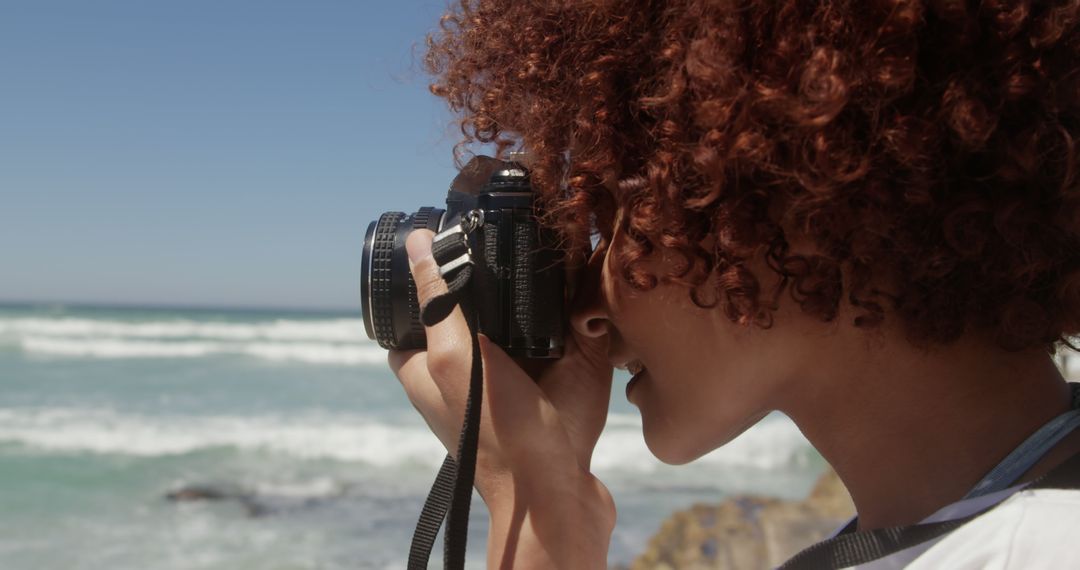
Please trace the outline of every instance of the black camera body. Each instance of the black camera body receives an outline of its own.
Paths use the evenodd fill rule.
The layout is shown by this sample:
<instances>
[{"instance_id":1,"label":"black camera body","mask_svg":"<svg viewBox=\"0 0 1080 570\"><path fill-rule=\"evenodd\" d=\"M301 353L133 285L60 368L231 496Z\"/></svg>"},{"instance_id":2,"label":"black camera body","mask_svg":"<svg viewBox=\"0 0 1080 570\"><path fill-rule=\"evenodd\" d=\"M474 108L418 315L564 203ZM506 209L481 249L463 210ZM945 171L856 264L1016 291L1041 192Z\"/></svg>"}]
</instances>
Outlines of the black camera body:
<instances>
[{"instance_id":1,"label":"black camera body","mask_svg":"<svg viewBox=\"0 0 1080 570\"><path fill-rule=\"evenodd\" d=\"M555 234L538 222L535 199L526 169L519 164L478 156L463 168L447 193L445 209L425 207L412 214L386 212L369 225L364 244L361 281L361 301L366 333L384 348L401 350L424 348L427 342L419 314L416 286L410 272L405 244L406 236L415 229L427 229L437 233L461 223L466 217L481 222L467 236L474 268L470 285L471 305L477 311L479 330L513 357L538 358L561 358L563 347L565 277L562 252L555 247Z\"/></svg>"}]
</instances>

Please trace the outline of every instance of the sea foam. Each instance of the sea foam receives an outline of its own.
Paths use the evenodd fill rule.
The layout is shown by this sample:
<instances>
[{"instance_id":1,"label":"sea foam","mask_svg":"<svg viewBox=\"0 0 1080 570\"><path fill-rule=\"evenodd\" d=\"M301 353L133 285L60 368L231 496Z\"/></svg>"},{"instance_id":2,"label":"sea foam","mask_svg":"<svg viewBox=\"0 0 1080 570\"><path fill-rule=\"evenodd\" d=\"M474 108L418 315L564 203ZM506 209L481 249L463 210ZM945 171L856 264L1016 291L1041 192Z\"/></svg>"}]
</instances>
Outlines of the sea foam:
<instances>
[{"instance_id":1,"label":"sea foam","mask_svg":"<svg viewBox=\"0 0 1080 570\"><path fill-rule=\"evenodd\" d=\"M362 320L356 319L296 320L281 319L263 322L230 322L194 321L182 319L139 322L61 317L57 318L0 318L0 345L16 346L25 353L45 356L102 359L196 358L224 355L243 356L268 361L331 365L364 365L385 363L386 352L364 336Z\"/></svg>"},{"instance_id":2,"label":"sea foam","mask_svg":"<svg viewBox=\"0 0 1080 570\"><path fill-rule=\"evenodd\" d=\"M360 364L385 364L387 352L370 342L351 344L331 343L218 342L196 341L165 341L112 338L84 338L37 336L25 336L18 342L23 351L32 354L103 359L158 358L192 358L219 355L238 355L279 362L297 362L315 364L355 365Z\"/></svg>"},{"instance_id":3,"label":"sea foam","mask_svg":"<svg viewBox=\"0 0 1080 570\"><path fill-rule=\"evenodd\" d=\"M63 336L174 339L257 340L347 342L367 342L363 324L360 319L292 320L280 319L263 322L221 322L178 319L139 322L115 320L66 317L50 318L28 317L24 318L0 318L0 335Z\"/></svg>"},{"instance_id":4,"label":"sea foam","mask_svg":"<svg viewBox=\"0 0 1080 570\"><path fill-rule=\"evenodd\" d=\"M86 453L150 457L179 455L218 448L279 454L302 459L324 459L360 463L391 469L408 464L438 467L446 451L424 423L391 424L356 415L302 414L291 416L178 416L133 414L106 409L47 408L43 409L0 410L0 443L51 453ZM699 460L700 464L774 469L805 461L809 444L787 418L769 418L735 440ZM618 471L649 472L662 466L646 448L636 415L616 413L595 449L593 467L599 473Z\"/></svg>"},{"instance_id":5,"label":"sea foam","mask_svg":"<svg viewBox=\"0 0 1080 570\"><path fill-rule=\"evenodd\" d=\"M26 410L0 410L0 442L49 452L111 454L149 457L177 455L218 448L278 453L304 459L330 459L361 462L381 466L399 465L404 462L421 461L439 465L445 452L435 436L424 426L396 426L356 417L324 414L286 416L180 416L131 414L105 409L50 408Z\"/></svg>"}]
</instances>

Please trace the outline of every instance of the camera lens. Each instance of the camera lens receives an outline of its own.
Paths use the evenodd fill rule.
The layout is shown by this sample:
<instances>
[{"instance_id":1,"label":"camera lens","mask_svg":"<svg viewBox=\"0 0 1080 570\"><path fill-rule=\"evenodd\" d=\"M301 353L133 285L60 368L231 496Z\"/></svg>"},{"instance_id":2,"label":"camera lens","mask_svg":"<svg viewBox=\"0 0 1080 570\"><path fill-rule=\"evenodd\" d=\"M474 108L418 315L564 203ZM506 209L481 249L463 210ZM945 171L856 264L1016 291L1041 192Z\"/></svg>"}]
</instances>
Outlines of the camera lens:
<instances>
[{"instance_id":1,"label":"camera lens","mask_svg":"<svg viewBox=\"0 0 1080 570\"><path fill-rule=\"evenodd\" d=\"M411 216L401 212L386 212L369 225L365 238L362 261L361 294L362 315L367 335L381 346L388 349L405 349L422 348L426 346L424 331L419 319L419 308L415 283L410 273L405 243L408 234L415 229L427 229L437 232L440 228L444 210L424 206Z\"/></svg>"}]
</instances>

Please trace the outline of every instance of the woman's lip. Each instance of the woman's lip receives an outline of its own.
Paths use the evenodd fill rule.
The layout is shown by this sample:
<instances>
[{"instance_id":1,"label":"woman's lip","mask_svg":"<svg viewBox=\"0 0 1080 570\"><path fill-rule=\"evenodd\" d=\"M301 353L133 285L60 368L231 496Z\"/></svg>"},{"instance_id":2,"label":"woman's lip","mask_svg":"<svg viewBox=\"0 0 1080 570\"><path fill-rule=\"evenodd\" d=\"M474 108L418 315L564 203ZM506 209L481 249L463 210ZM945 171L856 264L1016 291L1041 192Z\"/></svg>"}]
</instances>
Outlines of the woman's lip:
<instances>
[{"instance_id":1,"label":"woman's lip","mask_svg":"<svg viewBox=\"0 0 1080 570\"><path fill-rule=\"evenodd\" d=\"M627 400L630 401L631 394L633 389L644 377L647 373L647 370L642 367L631 379L627 384L625 391Z\"/></svg>"},{"instance_id":2,"label":"woman's lip","mask_svg":"<svg viewBox=\"0 0 1080 570\"><path fill-rule=\"evenodd\" d=\"M636 360L631 360L621 363L613 363L613 367L622 370L628 371L633 375L637 374L645 368L641 361L634 359Z\"/></svg>"}]
</instances>

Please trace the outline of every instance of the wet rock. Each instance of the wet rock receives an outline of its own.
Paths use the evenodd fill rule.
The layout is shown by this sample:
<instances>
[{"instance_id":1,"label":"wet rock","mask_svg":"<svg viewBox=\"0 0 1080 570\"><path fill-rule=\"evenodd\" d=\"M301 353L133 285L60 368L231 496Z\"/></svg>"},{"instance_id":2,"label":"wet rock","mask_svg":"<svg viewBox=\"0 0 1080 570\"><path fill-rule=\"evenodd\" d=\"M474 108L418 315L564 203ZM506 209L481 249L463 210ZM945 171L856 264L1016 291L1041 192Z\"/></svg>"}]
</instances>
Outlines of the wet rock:
<instances>
[{"instance_id":1,"label":"wet rock","mask_svg":"<svg viewBox=\"0 0 1080 570\"><path fill-rule=\"evenodd\" d=\"M228 499L236 493L224 490L220 488L207 485L194 485L192 486L184 487L166 493L165 498L171 501L178 502L203 501L215 501Z\"/></svg>"},{"instance_id":2,"label":"wet rock","mask_svg":"<svg viewBox=\"0 0 1080 570\"><path fill-rule=\"evenodd\" d=\"M198 484L184 486L165 493L164 498L169 501L178 503L201 502L233 502L239 505L247 516L253 518L285 514L321 506L338 499L344 495L344 488L331 495L310 497L278 496L270 494L259 494L229 485Z\"/></svg>"},{"instance_id":3,"label":"wet rock","mask_svg":"<svg viewBox=\"0 0 1080 570\"><path fill-rule=\"evenodd\" d=\"M854 507L846 490L834 472L830 470L822 475L807 499L800 501L790 501L758 496L734 496L716 505L698 505L675 513L664 522L659 532L650 540L647 550L632 563L631 570L700 570L774 568L802 549L822 539L854 513Z\"/></svg>"}]
</instances>

